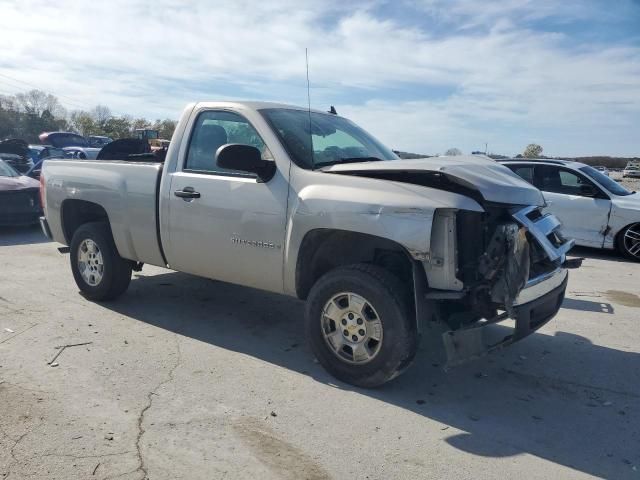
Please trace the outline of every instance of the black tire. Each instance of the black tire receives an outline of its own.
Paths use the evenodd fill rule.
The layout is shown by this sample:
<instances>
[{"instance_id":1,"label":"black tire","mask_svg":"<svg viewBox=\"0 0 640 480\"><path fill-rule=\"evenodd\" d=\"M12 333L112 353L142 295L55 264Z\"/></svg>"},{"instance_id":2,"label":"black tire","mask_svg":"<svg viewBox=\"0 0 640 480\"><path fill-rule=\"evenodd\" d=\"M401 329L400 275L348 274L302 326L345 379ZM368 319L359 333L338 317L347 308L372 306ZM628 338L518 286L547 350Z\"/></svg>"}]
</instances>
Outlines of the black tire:
<instances>
[{"instance_id":1,"label":"black tire","mask_svg":"<svg viewBox=\"0 0 640 480\"><path fill-rule=\"evenodd\" d=\"M76 283L82 294L90 300L99 301L111 300L119 296L127 290L131 279L132 267L131 262L120 257L115 246L109 226L103 222L93 222L84 224L77 229L73 236L70 247L70 259L72 272ZM85 240L91 240L97 245L102 256L102 279L95 285L90 284L84 279L80 270L79 259L79 251L82 244Z\"/></svg>"},{"instance_id":2,"label":"black tire","mask_svg":"<svg viewBox=\"0 0 640 480\"><path fill-rule=\"evenodd\" d=\"M617 237L617 249L621 255L633 261L640 262L640 251L636 251L635 248L639 248L638 243L635 239L640 232L640 222L638 222L627 226L620 231ZM634 238L628 238L632 236Z\"/></svg>"},{"instance_id":3,"label":"black tire","mask_svg":"<svg viewBox=\"0 0 640 480\"><path fill-rule=\"evenodd\" d=\"M336 378L350 384L368 388L380 386L396 377L410 365L416 353L418 340L411 293L394 275L379 267L367 264L357 264L338 268L329 272L319 279L310 292L306 308L306 335L312 350L323 367ZM325 339L323 323L325 305L334 297L342 292L355 293L368 301L377 313L383 330L382 339L377 354L366 363L361 364L348 362L339 357Z\"/></svg>"}]
</instances>

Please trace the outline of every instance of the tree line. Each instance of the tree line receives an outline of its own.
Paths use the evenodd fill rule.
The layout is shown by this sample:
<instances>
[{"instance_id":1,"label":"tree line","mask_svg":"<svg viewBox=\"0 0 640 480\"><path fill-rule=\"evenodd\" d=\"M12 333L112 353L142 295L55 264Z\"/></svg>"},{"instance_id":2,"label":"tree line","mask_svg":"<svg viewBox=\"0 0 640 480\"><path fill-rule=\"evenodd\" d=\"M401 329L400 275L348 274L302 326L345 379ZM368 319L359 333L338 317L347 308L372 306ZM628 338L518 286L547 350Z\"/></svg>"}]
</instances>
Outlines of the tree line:
<instances>
[{"instance_id":1,"label":"tree line","mask_svg":"<svg viewBox=\"0 0 640 480\"><path fill-rule=\"evenodd\" d=\"M137 118L127 115L118 116L113 114L109 108L100 104L89 110L75 110L69 111L64 108L57 97L42 91L34 89L30 91L7 96L0 94L0 140L8 138L19 138L31 143L38 143L38 137L40 133L50 131L72 131L85 136L97 135L110 137L114 139L133 137L135 129L142 128L155 129L159 131L159 138L170 139L176 126L177 122L171 119L158 119L153 121L143 118Z\"/></svg>"},{"instance_id":2,"label":"tree line","mask_svg":"<svg viewBox=\"0 0 640 480\"><path fill-rule=\"evenodd\" d=\"M636 157L622 157L600 156L568 157L551 157L543 154L543 147L537 144L530 144L525 147L523 153L518 154L513 157L518 159L522 158L529 159L562 159L571 160L594 166L604 166L608 168L624 168L629 161L638 161L640 158ZM423 155L404 152L397 152L401 158L417 158L426 157L429 155ZM462 151L457 148L450 148L445 153L446 156L453 156L462 155ZM501 160L511 158L509 156L490 153L487 155L494 160ZM484 152L476 151L471 154L479 154Z\"/></svg>"}]
</instances>

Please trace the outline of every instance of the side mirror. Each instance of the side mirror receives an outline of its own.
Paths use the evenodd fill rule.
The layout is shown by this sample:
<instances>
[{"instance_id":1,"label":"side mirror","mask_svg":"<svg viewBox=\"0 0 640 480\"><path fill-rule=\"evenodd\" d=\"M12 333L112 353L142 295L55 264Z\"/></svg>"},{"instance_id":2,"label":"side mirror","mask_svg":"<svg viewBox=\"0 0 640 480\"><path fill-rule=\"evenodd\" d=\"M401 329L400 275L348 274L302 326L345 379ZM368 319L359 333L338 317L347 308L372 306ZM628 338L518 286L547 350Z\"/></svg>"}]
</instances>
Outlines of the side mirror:
<instances>
[{"instance_id":1,"label":"side mirror","mask_svg":"<svg viewBox=\"0 0 640 480\"><path fill-rule=\"evenodd\" d=\"M594 197L598 196L598 192L596 188L591 185L585 184L581 185L580 186L580 195L586 197Z\"/></svg>"},{"instance_id":2,"label":"side mirror","mask_svg":"<svg viewBox=\"0 0 640 480\"><path fill-rule=\"evenodd\" d=\"M275 162L261 159L261 151L252 146L241 144L227 144L220 146L215 154L215 159L217 166L226 169L237 170L254 173L258 176L259 182L264 182L268 181L274 176L276 169Z\"/></svg>"}]
</instances>

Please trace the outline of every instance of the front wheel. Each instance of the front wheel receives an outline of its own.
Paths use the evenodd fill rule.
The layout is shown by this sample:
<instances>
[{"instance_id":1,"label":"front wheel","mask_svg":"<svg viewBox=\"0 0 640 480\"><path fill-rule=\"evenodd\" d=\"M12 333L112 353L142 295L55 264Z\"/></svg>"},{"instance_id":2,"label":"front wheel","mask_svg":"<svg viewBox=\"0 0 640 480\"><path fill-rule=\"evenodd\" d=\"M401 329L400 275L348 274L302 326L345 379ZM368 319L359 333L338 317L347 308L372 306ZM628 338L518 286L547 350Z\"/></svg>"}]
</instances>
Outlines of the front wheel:
<instances>
[{"instance_id":1,"label":"front wheel","mask_svg":"<svg viewBox=\"0 0 640 480\"><path fill-rule=\"evenodd\" d=\"M640 223L635 223L626 227L619 233L618 242L618 248L621 254L628 258L635 261L640 262Z\"/></svg>"},{"instance_id":2,"label":"front wheel","mask_svg":"<svg viewBox=\"0 0 640 480\"><path fill-rule=\"evenodd\" d=\"M98 301L114 299L126 291L130 282L132 269L131 262L120 257L115 246L108 224L101 222L92 222L80 226L73 235L70 248L70 259L72 272L77 286L88 299Z\"/></svg>"},{"instance_id":3,"label":"front wheel","mask_svg":"<svg viewBox=\"0 0 640 480\"><path fill-rule=\"evenodd\" d=\"M360 387L377 387L393 379L409 366L415 355L417 347L417 334L410 292L396 277L387 271L374 265L358 264L338 268L324 275L313 287L308 298L306 313L306 334L313 352L326 370L340 380Z\"/></svg>"}]
</instances>

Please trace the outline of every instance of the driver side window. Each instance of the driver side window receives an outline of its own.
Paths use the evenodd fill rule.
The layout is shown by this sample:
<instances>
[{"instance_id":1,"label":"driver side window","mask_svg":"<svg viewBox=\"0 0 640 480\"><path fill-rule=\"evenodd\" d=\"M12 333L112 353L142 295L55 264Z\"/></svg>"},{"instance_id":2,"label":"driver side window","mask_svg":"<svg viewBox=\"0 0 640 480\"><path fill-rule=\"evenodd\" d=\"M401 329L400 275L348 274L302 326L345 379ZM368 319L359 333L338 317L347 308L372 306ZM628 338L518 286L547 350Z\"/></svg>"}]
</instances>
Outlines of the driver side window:
<instances>
[{"instance_id":1,"label":"driver side window","mask_svg":"<svg viewBox=\"0 0 640 480\"><path fill-rule=\"evenodd\" d=\"M540 190L548 192L571 195L578 196L584 196L582 188L586 186L593 187L593 184L580 175L569 170L553 166L545 166L541 165L536 167L537 186Z\"/></svg>"},{"instance_id":2,"label":"driver side window","mask_svg":"<svg viewBox=\"0 0 640 480\"><path fill-rule=\"evenodd\" d=\"M184 171L204 172L231 175L238 175L247 176L247 172L243 172L219 167L215 161L215 154L220 146L232 143L248 145L258 148L262 153L263 159L271 159L271 155L262 139L252 125L242 116L233 112L225 111L207 111L199 114L195 122L188 149Z\"/></svg>"}]
</instances>

